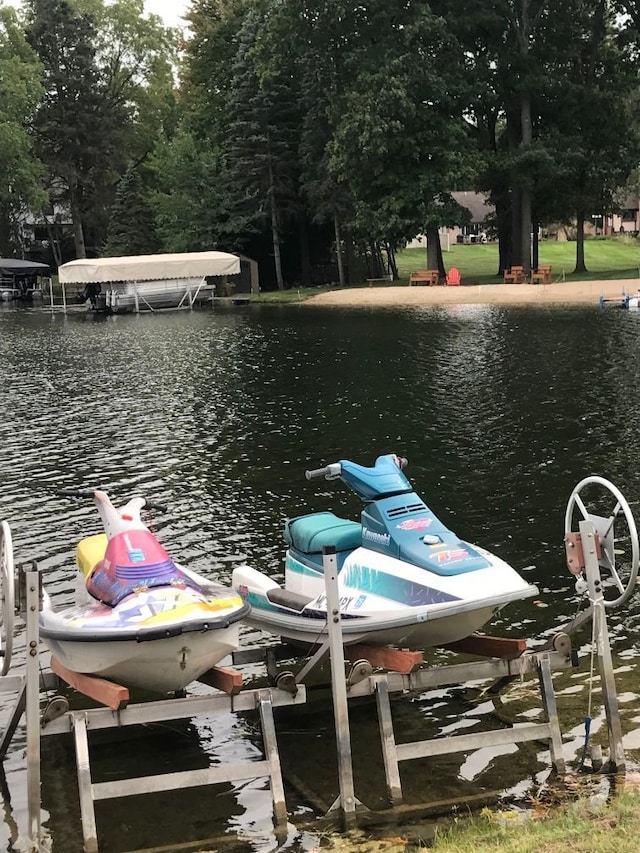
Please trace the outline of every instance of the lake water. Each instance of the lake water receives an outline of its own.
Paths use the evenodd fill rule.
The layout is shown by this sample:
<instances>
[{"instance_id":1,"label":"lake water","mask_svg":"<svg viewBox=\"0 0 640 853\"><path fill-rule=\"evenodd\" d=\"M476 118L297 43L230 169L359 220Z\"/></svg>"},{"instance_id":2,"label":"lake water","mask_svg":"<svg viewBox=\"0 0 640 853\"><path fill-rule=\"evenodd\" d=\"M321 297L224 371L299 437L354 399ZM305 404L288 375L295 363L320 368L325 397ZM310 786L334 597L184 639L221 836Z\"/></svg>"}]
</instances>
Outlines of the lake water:
<instances>
[{"instance_id":1,"label":"lake water","mask_svg":"<svg viewBox=\"0 0 640 853\"><path fill-rule=\"evenodd\" d=\"M381 453L396 452L409 458L408 476L435 512L463 538L495 551L540 587L540 599L506 607L491 628L494 633L542 638L579 607L566 567L562 540L565 505L574 485L586 475L600 473L620 487L635 511L640 505L640 314L595 306L536 308L472 306L402 310L329 310L300 305L108 318L33 310L0 309L0 402L1 408L0 517L10 522L17 561L37 560L57 604L72 600L76 540L99 527L94 508L56 497L57 488L100 485L119 501L137 492L171 507L157 522L161 541L184 563L201 573L228 582L234 565L246 561L277 576L282 567L282 519L318 508L357 518L358 501L338 485L307 483L303 471L346 457L369 465ZM187 792L97 805L101 850L125 851L205 837L242 838L235 850L273 850L268 786L263 780L210 792ZM150 734L139 758L130 742L97 744L95 761L107 775L128 764L134 775L173 766L179 750L205 763L259 755L258 723L250 717L201 720ZM322 805L338 795L330 701L327 697L276 717L285 779L303 779ZM455 789L457 796L515 786L532 772L512 761L456 756L438 759L437 772L402 771L406 797L439 799ZM76 853L82 846L72 753L69 744L48 748L43 765L43 817L56 852ZM468 703L462 690L445 698L434 693L396 704L400 725L409 732L423 724L440 733L462 729L489 711ZM384 774L369 745L378 739L374 705L364 702L351 708L357 795L370 806L384 801ZM0 841L8 850L22 850L25 815L23 742L18 734L5 763L8 796ZM640 611L635 597L610 619L617 652L634 663L640 637ZM292 826L286 849L309 850L313 842L296 826L314 818L315 806L288 780L287 797ZM19 672L25 656L18 623L14 666Z\"/></svg>"}]
</instances>

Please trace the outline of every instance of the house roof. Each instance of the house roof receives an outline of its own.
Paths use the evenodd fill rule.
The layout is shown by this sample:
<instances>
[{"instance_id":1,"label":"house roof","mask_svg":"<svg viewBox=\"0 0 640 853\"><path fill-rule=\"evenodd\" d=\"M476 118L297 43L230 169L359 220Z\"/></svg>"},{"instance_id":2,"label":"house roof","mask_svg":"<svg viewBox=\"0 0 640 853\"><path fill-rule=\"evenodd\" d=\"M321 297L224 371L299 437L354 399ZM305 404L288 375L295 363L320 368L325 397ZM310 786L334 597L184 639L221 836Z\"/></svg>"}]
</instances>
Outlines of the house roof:
<instances>
[{"instance_id":1,"label":"house roof","mask_svg":"<svg viewBox=\"0 0 640 853\"><path fill-rule=\"evenodd\" d=\"M211 251L190 253L148 255L75 260L62 265L58 269L60 283L114 282L125 281L152 281L166 279L191 278L202 278L208 276L222 276L240 273L240 258L229 253Z\"/></svg>"},{"instance_id":2,"label":"house roof","mask_svg":"<svg viewBox=\"0 0 640 853\"><path fill-rule=\"evenodd\" d=\"M469 210L471 214L471 223L483 223L489 215L494 212L494 207L487 200L487 195L484 193L465 191L460 192L452 192L451 195L461 206Z\"/></svg>"},{"instance_id":3,"label":"house roof","mask_svg":"<svg viewBox=\"0 0 640 853\"><path fill-rule=\"evenodd\" d=\"M629 193L624 199L621 206L622 210L639 210L639 199L637 194Z\"/></svg>"}]
</instances>

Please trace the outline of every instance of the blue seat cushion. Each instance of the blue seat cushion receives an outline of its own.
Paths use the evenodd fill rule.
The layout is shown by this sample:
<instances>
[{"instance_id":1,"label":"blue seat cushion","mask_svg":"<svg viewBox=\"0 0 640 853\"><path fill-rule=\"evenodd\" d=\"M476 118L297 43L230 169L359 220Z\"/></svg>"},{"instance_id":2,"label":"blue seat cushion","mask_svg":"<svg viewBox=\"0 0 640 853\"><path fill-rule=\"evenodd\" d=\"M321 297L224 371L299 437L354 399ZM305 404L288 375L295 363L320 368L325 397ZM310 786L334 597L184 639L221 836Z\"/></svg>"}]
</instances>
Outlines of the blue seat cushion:
<instances>
[{"instance_id":1,"label":"blue seat cushion","mask_svg":"<svg viewBox=\"0 0 640 853\"><path fill-rule=\"evenodd\" d=\"M340 518L331 512L318 512L290 519L285 523L284 534L285 541L294 548L308 554L321 553L323 546L335 546L337 552L352 550L362 545L362 531L360 523Z\"/></svg>"}]
</instances>

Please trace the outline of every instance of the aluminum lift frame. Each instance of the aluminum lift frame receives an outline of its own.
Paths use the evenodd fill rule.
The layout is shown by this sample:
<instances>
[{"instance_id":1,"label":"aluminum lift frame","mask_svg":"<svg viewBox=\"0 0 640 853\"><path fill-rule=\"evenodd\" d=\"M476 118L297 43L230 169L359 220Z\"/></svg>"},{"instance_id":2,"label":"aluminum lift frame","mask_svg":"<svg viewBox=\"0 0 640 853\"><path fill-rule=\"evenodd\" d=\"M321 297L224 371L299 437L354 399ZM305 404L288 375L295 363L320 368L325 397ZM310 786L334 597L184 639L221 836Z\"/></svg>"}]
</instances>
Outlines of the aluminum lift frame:
<instances>
[{"instance_id":1,"label":"aluminum lift frame","mask_svg":"<svg viewBox=\"0 0 640 853\"><path fill-rule=\"evenodd\" d=\"M41 576L36 567L27 570L19 569L16 579L18 594L16 604L26 621L27 662L25 675L0 677L0 690L17 692L6 727L0 735L0 761L4 758L23 715L25 719L27 746L26 754L28 829L28 848L36 853L42 849L41 802L41 737L73 733L84 848L87 853L98 853L99 847L95 813L95 801L184 788L268 777L272 796L275 834L286 834L287 811L273 711L274 707L305 704L306 692L303 687L294 694L276 688L244 689L232 695L220 693L159 700L113 708L101 707L71 712L64 697L54 697L41 715L40 689L54 689L60 685L60 678L52 671L40 672L39 612L41 601ZM196 717L200 715L223 715L256 710L260 716L264 755L264 760L225 763L212 767L98 783L92 781L89 735L91 731Z\"/></svg>"},{"instance_id":2,"label":"aluminum lift frame","mask_svg":"<svg viewBox=\"0 0 640 853\"><path fill-rule=\"evenodd\" d=\"M548 742L552 764L558 773L566 771L551 671L574 664L569 633L559 631L548 648L525 652L512 659L498 659L412 671L375 674L368 659L357 660L346 678L340 615L335 547L322 551L328 604L328 638L297 675L283 674L273 689L242 690L235 695L196 696L132 705L117 709L99 708L76 712L59 709L59 716L48 719L40 715L40 693L38 612L40 608L40 575L35 566L18 571L16 609L25 616L27 641L26 675L0 677L0 690L18 690L8 725L0 735L0 761L4 756L23 713L26 717L29 842L33 851L40 850L40 737L71 731L74 736L84 845L87 853L99 853L94 805L96 800L266 776L270 778L276 829L286 823L287 815L273 712L273 706L302 704L307 700L303 679L326 654L330 655L340 794L330 811L339 810L346 830L356 825L359 802L355 794L347 700L355 696L375 695L388 794L392 807L402 802L399 762L488 746L544 739ZM91 730L198 716L202 714L224 714L257 709L261 716L265 761L231 764L220 767L97 784L92 782L88 735ZM413 692L470 681L521 677L537 671L546 722L517 725L508 729L398 744L395 737L389 696L393 692ZM625 761L597 549L594 545L583 549L591 606L580 621L592 617L609 739L610 766L624 772ZM580 534L584 543L593 543L599 532L591 519L580 521Z\"/></svg>"}]
</instances>

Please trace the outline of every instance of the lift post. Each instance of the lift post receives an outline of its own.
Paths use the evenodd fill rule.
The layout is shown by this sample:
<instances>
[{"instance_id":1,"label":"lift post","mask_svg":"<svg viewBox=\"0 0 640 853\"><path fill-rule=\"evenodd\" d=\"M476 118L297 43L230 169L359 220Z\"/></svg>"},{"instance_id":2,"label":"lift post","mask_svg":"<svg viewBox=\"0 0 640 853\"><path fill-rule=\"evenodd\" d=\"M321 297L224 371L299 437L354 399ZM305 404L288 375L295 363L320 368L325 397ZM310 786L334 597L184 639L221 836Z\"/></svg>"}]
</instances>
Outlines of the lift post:
<instances>
[{"instance_id":1,"label":"lift post","mask_svg":"<svg viewBox=\"0 0 640 853\"><path fill-rule=\"evenodd\" d=\"M354 828L356 821L356 800L354 786L347 695L345 675L345 662L341 626L336 549L332 546L323 546L323 566L327 599L327 609L333 704L336 735L340 796L332 808L340 807L346 829Z\"/></svg>"},{"instance_id":2,"label":"lift post","mask_svg":"<svg viewBox=\"0 0 640 853\"><path fill-rule=\"evenodd\" d=\"M609 758L612 771L625 772L626 762L623 745L621 726L607 622L598 555L597 531L592 519L579 521L579 528L584 559L585 572L593 615L593 636L601 681L602 697L607 724L609 747Z\"/></svg>"}]
</instances>

